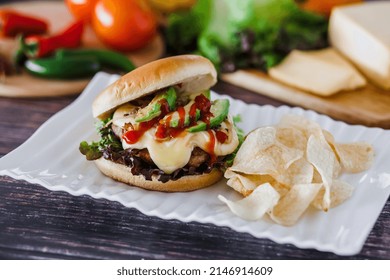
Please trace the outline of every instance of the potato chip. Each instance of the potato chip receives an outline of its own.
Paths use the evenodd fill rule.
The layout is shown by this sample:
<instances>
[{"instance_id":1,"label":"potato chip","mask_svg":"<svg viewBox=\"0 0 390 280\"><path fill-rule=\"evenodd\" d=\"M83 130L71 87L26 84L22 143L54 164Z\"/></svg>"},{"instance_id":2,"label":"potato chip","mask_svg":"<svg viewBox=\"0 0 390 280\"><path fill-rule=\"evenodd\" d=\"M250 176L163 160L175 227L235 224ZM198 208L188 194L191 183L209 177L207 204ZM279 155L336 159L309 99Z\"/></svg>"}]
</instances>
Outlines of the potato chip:
<instances>
[{"instance_id":1,"label":"potato chip","mask_svg":"<svg viewBox=\"0 0 390 280\"><path fill-rule=\"evenodd\" d=\"M286 226L290 226L296 223L301 216L310 205L313 200L316 196L320 189L323 184L299 184L293 186L289 192L284 196L272 210L270 215L273 220L278 223Z\"/></svg>"},{"instance_id":2,"label":"potato chip","mask_svg":"<svg viewBox=\"0 0 390 280\"><path fill-rule=\"evenodd\" d=\"M270 181L269 182L274 189L279 193L280 197L282 197L287 194L290 190L290 186L286 185L280 183L274 179Z\"/></svg>"},{"instance_id":3,"label":"potato chip","mask_svg":"<svg viewBox=\"0 0 390 280\"><path fill-rule=\"evenodd\" d=\"M224 177L228 179L229 179L237 175L237 173L233 171L229 168L228 167L224 174Z\"/></svg>"},{"instance_id":4,"label":"potato chip","mask_svg":"<svg viewBox=\"0 0 390 280\"><path fill-rule=\"evenodd\" d=\"M307 159L316 169L321 176L323 184L325 189L325 193L323 197L323 208L326 212L330 205L330 188L332 184L333 179L333 175L334 163L336 159L334 154L329 145L324 143L325 142L320 140L315 136L313 135L309 137L307 148Z\"/></svg>"},{"instance_id":5,"label":"potato chip","mask_svg":"<svg viewBox=\"0 0 390 280\"><path fill-rule=\"evenodd\" d=\"M297 149L289 148L276 141L274 143L266 148L262 149L261 148L245 152L240 154L241 159L245 153L245 160L241 160L235 159L233 164L230 168L231 171L239 172L247 174L268 175L275 177L282 172L288 169L291 164L303 157L304 152ZM257 135L252 133L251 133L251 135Z\"/></svg>"},{"instance_id":6,"label":"potato chip","mask_svg":"<svg viewBox=\"0 0 390 280\"><path fill-rule=\"evenodd\" d=\"M229 169L225 173L225 177L228 178L227 185L231 187L244 196L248 196L260 185L267 183L269 183L279 192L285 193L285 187L279 183L272 177L268 175L260 175L242 174L234 172Z\"/></svg>"},{"instance_id":7,"label":"potato chip","mask_svg":"<svg viewBox=\"0 0 390 280\"><path fill-rule=\"evenodd\" d=\"M330 207L332 208L337 206L339 205L352 196L354 189L354 187L347 183L343 181L339 180L334 180L331 189L331 193L330 195L331 199L331 203Z\"/></svg>"},{"instance_id":8,"label":"potato chip","mask_svg":"<svg viewBox=\"0 0 390 280\"><path fill-rule=\"evenodd\" d=\"M335 140L332 134L328 131L323 129L322 132L324 136L326 141L332 149L335 154L338 161L340 161L340 160L336 151L335 144L336 146Z\"/></svg>"},{"instance_id":9,"label":"potato chip","mask_svg":"<svg viewBox=\"0 0 390 280\"><path fill-rule=\"evenodd\" d=\"M333 178L338 178L342 172L342 169L341 164L337 158L337 156L335 153L335 157L333 169Z\"/></svg>"},{"instance_id":10,"label":"potato chip","mask_svg":"<svg viewBox=\"0 0 390 280\"><path fill-rule=\"evenodd\" d=\"M304 136L305 136L307 140L311 135L314 135L320 138L324 138L323 134L322 129L319 124L315 122L305 118L305 117L297 115L285 115L281 120L278 125L278 127L288 127L296 129L302 132Z\"/></svg>"},{"instance_id":11,"label":"potato chip","mask_svg":"<svg viewBox=\"0 0 390 280\"><path fill-rule=\"evenodd\" d=\"M278 125L276 132L276 140L287 147L297 149L303 151L307 150L306 149L306 145L307 139L303 132L302 131L292 127L279 127Z\"/></svg>"},{"instance_id":12,"label":"potato chip","mask_svg":"<svg viewBox=\"0 0 390 280\"><path fill-rule=\"evenodd\" d=\"M258 186L268 181L265 180L267 179L262 179L260 175L247 175L236 174L230 178L227 182L228 185L245 196L247 196L251 194Z\"/></svg>"},{"instance_id":13,"label":"potato chip","mask_svg":"<svg viewBox=\"0 0 390 280\"><path fill-rule=\"evenodd\" d=\"M347 183L340 180L334 180L332 185L330 189L330 200L331 202L329 207L331 208L335 207L339 205L349 198L352 194L354 189L352 186ZM316 197L311 204L311 205L320 210L324 210L322 202L323 202L324 189L322 188L319 192Z\"/></svg>"},{"instance_id":14,"label":"potato chip","mask_svg":"<svg viewBox=\"0 0 390 280\"><path fill-rule=\"evenodd\" d=\"M233 213L242 218L249 220L255 220L259 219L263 217L265 213L269 212L277 203L280 197L278 193L268 182L264 184L259 186L249 195L241 200L235 202L228 199L221 195L217 196L221 201L227 204L227 205Z\"/></svg>"},{"instance_id":15,"label":"potato chip","mask_svg":"<svg viewBox=\"0 0 390 280\"><path fill-rule=\"evenodd\" d=\"M229 186L244 196L248 196L249 194L253 192L254 188L253 190L251 187L252 186L244 185L240 179L239 175L237 176L232 176L232 177L228 179L227 184Z\"/></svg>"},{"instance_id":16,"label":"potato chip","mask_svg":"<svg viewBox=\"0 0 390 280\"><path fill-rule=\"evenodd\" d=\"M341 166L340 159L336 150L336 144L335 140L333 136L330 132L326 130L322 130L324 136L326 141L331 148L335 155L334 169L333 176L334 178L338 178L340 176L341 172Z\"/></svg>"},{"instance_id":17,"label":"potato chip","mask_svg":"<svg viewBox=\"0 0 390 280\"><path fill-rule=\"evenodd\" d=\"M230 168L231 171L245 174L249 174L268 175L268 174L275 175L277 172L278 168L275 159L267 155L263 155L253 159L249 159L245 161L242 161L236 164L233 164Z\"/></svg>"},{"instance_id":18,"label":"potato chip","mask_svg":"<svg viewBox=\"0 0 390 280\"><path fill-rule=\"evenodd\" d=\"M302 150L290 148L287 147L282 144L278 143L276 146L279 148L282 155L281 154L282 164L283 168L286 170L295 162L300 159L304 156L304 151Z\"/></svg>"},{"instance_id":19,"label":"potato chip","mask_svg":"<svg viewBox=\"0 0 390 280\"><path fill-rule=\"evenodd\" d=\"M353 187L346 183L337 179L342 171L359 172L368 168L372 163L374 155L373 148L367 143L338 144L331 133L323 129L316 123L301 116L287 115L282 118L279 124L273 127L258 128L249 134L238 152L233 164L225 173L228 185L243 195L244 199L234 202L220 196L221 200L227 204L233 213L247 219L257 219L268 213L275 222L287 226L295 224L310 205L320 210L325 211L342 203L352 195Z\"/></svg>"},{"instance_id":20,"label":"potato chip","mask_svg":"<svg viewBox=\"0 0 390 280\"><path fill-rule=\"evenodd\" d=\"M367 143L361 142L360 143L342 144L336 144L335 147L343 168L346 172L357 173L365 170L369 168L372 164L374 156L374 151L371 145Z\"/></svg>"},{"instance_id":21,"label":"potato chip","mask_svg":"<svg viewBox=\"0 0 390 280\"><path fill-rule=\"evenodd\" d=\"M247 196L253 192L253 190L257 188L257 186L268 183L282 196L286 194L289 191L290 187L279 182L276 179L269 175L257 175L234 172L229 169L226 169L225 176L228 180L227 185L231 187L244 196Z\"/></svg>"},{"instance_id":22,"label":"potato chip","mask_svg":"<svg viewBox=\"0 0 390 280\"><path fill-rule=\"evenodd\" d=\"M265 128L260 128L253 131L248 134L245 139L237 153L233 163L235 165L242 162L257 156L257 155L261 155L262 151L266 149L275 143L276 135L276 129L273 127L263 127Z\"/></svg>"},{"instance_id":23,"label":"potato chip","mask_svg":"<svg viewBox=\"0 0 390 280\"><path fill-rule=\"evenodd\" d=\"M315 168L313 174L313 179L312 183L322 183L322 178L321 176Z\"/></svg>"},{"instance_id":24,"label":"potato chip","mask_svg":"<svg viewBox=\"0 0 390 280\"><path fill-rule=\"evenodd\" d=\"M279 182L283 184L293 186L291 185L300 184L307 184L311 183L313 179L314 169L312 165L304 158L301 158L293 163L287 170L278 174L277 173L276 180Z\"/></svg>"},{"instance_id":25,"label":"potato chip","mask_svg":"<svg viewBox=\"0 0 390 280\"><path fill-rule=\"evenodd\" d=\"M272 127L263 127L255 130L248 134L236 155L233 164L230 169L230 170L239 172L247 174L266 174L273 173L276 168L274 159L265 154L264 151L273 146L275 142L276 129ZM253 165L252 162L257 162L258 164ZM254 146L257 149L253 149Z\"/></svg>"}]
</instances>

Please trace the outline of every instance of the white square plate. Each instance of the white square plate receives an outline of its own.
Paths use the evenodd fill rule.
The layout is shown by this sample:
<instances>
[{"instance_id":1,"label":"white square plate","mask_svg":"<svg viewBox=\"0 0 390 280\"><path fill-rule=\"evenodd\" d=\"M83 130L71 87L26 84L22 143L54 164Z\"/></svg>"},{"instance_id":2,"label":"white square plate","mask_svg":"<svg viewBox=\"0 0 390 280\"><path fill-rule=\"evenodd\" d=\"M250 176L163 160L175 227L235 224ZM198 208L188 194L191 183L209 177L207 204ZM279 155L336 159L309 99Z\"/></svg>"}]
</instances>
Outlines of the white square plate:
<instances>
[{"instance_id":1,"label":"white square plate","mask_svg":"<svg viewBox=\"0 0 390 280\"><path fill-rule=\"evenodd\" d=\"M187 193L165 193L149 191L119 183L101 174L92 162L88 162L78 151L80 141L97 139L91 111L91 102L99 92L119 77L102 73L98 73L77 100L44 123L24 144L0 159L0 175L6 175L40 185L54 191L65 191L73 195L89 195L95 198L103 198L119 202L128 207L133 207L145 214L167 219L177 219L184 222L195 221L229 227L240 232L246 232L260 238L268 238L279 243L291 243L301 248L313 248L324 251L328 251L343 255L350 255L359 253L366 239L388 198L390 193L390 130L348 125L311 111L283 106L279 107L251 105L230 98L232 114L241 114L243 121L240 125L246 133L257 127L277 123L283 115L292 113L304 116L317 122L334 135L337 142L365 141L372 144L377 154L372 167L365 172L357 174L344 174L342 179L356 187L353 196L343 204L327 212L309 211L292 227L281 226L265 219L252 222L241 219L230 212L227 206L217 199L218 193L230 198L239 197L223 180L211 187Z\"/></svg>"}]
</instances>

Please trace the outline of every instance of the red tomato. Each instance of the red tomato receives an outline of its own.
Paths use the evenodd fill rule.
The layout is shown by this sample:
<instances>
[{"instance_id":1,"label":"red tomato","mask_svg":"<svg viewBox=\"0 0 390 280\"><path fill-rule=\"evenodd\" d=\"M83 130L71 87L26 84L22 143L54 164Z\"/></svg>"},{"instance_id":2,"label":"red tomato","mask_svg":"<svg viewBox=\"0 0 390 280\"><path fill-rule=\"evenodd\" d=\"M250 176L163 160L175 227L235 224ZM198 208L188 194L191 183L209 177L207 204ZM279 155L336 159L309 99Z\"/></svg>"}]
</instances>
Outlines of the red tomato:
<instances>
[{"instance_id":1,"label":"red tomato","mask_svg":"<svg viewBox=\"0 0 390 280\"><path fill-rule=\"evenodd\" d=\"M97 0L65 0L67 6L70 11L74 16L76 19L89 21L91 17L92 12Z\"/></svg>"},{"instance_id":2,"label":"red tomato","mask_svg":"<svg viewBox=\"0 0 390 280\"><path fill-rule=\"evenodd\" d=\"M131 0L98 0L95 6L92 16L92 26L97 36L108 46L120 51L132 51L143 47L150 42L156 33L157 22L152 11L145 3L145 1Z\"/></svg>"}]
</instances>

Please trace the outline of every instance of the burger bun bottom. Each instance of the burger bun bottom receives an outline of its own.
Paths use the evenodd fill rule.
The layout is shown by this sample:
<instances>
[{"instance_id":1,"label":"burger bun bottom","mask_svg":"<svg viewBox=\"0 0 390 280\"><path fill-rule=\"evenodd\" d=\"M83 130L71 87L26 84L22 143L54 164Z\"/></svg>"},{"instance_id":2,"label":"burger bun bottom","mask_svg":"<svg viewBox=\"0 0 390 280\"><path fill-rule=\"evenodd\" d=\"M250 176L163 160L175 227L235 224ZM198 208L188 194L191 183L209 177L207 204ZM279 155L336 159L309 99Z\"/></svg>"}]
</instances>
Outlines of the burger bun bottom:
<instances>
[{"instance_id":1,"label":"burger bun bottom","mask_svg":"<svg viewBox=\"0 0 390 280\"><path fill-rule=\"evenodd\" d=\"M113 162L102 157L94 161L99 169L103 174L116 180L133 186L137 186L149 190L168 192L183 192L197 190L211 185L219 181L223 177L223 173L219 169L214 169L209 173L198 175L192 175L184 176L176 180L171 180L165 183L162 182L155 179L147 181L143 175L133 175L131 172L131 168L124 165Z\"/></svg>"}]
</instances>

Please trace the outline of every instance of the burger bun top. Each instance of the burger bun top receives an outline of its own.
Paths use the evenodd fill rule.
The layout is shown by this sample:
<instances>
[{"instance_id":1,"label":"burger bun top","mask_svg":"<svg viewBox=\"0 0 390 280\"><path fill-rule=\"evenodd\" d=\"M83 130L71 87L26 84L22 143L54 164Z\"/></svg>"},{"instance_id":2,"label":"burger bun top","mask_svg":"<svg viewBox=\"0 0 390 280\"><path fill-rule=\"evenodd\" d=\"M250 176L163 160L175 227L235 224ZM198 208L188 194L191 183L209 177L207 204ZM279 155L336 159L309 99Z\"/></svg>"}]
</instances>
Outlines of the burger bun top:
<instances>
[{"instance_id":1,"label":"burger bun top","mask_svg":"<svg viewBox=\"0 0 390 280\"><path fill-rule=\"evenodd\" d=\"M164 58L157 60L139 67L123 76L100 93L93 102L92 109L93 117L103 119L107 117L118 107L126 103L136 99L153 93L167 87L180 84L180 88L186 92L200 92L208 89L216 83L217 79L217 73L212 63L207 59L201 56L195 55L182 55Z\"/></svg>"}]
</instances>

